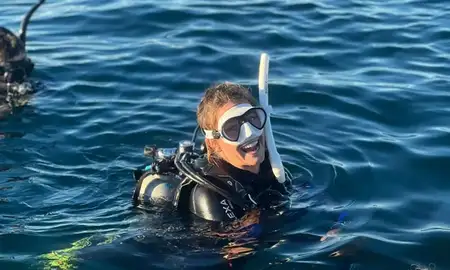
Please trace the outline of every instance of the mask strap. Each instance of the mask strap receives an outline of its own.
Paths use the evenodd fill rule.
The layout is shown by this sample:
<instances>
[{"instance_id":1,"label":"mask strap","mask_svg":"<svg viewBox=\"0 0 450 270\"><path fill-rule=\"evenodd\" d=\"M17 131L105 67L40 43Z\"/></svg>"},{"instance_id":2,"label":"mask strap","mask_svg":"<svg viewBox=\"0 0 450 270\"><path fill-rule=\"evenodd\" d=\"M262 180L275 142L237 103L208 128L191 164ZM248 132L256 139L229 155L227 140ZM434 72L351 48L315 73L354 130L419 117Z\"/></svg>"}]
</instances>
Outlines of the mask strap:
<instances>
[{"instance_id":1,"label":"mask strap","mask_svg":"<svg viewBox=\"0 0 450 270\"><path fill-rule=\"evenodd\" d=\"M204 130L203 128L203 132L205 136L205 138L210 139L219 139L221 137L219 132L215 130Z\"/></svg>"}]
</instances>

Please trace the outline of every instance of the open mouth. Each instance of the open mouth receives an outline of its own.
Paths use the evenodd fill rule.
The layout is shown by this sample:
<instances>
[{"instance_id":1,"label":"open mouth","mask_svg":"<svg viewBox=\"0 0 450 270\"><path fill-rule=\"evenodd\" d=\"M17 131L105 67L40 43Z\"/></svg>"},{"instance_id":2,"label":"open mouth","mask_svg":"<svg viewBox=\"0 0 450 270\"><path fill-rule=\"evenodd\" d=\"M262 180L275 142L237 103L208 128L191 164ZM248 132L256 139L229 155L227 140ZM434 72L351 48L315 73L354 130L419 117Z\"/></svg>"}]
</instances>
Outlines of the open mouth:
<instances>
[{"instance_id":1,"label":"open mouth","mask_svg":"<svg viewBox=\"0 0 450 270\"><path fill-rule=\"evenodd\" d=\"M258 151L260 147L260 138L253 140L244 144L240 146L240 150L244 152L245 153L250 153Z\"/></svg>"}]
</instances>

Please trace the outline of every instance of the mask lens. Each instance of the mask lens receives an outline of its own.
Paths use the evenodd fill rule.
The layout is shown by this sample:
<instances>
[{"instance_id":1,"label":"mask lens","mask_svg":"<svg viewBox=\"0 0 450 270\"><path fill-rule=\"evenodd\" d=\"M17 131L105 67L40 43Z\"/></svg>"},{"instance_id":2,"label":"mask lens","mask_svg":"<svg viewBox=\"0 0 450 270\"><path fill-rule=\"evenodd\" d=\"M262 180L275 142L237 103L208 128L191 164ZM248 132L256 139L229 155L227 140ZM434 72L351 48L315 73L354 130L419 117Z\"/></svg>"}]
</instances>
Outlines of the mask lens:
<instances>
[{"instance_id":1,"label":"mask lens","mask_svg":"<svg viewBox=\"0 0 450 270\"><path fill-rule=\"evenodd\" d=\"M239 137L240 126L238 118L235 117L228 120L223 124L222 130L223 134L228 140L233 141L237 141Z\"/></svg>"},{"instance_id":2,"label":"mask lens","mask_svg":"<svg viewBox=\"0 0 450 270\"><path fill-rule=\"evenodd\" d=\"M246 112L243 116L244 121L248 122L252 125L258 129L262 129L265 121L265 116L264 112L260 109L258 108L254 108L256 109L252 109Z\"/></svg>"}]
</instances>

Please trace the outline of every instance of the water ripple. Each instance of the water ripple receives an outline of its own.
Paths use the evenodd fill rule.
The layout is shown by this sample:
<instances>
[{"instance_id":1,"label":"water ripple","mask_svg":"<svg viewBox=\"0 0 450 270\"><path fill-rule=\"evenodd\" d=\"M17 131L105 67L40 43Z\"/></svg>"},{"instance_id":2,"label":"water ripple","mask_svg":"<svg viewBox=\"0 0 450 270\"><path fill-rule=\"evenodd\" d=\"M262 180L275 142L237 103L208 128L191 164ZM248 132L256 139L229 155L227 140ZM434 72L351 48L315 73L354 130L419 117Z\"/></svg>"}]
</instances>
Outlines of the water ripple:
<instances>
[{"instance_id":1,"label":"water ripple","mask_svg":"<svg viewBox=\"0 0 450 270\"><path fill-rule=\"evenodd\" d=\"M145 144L155 144L171 148L179 140L190 138L195 126L196 107L205 88L219 81L234 81L248 85L256 92L259 55L263 50L270 54L270 100L275 110L272 122L279 152L299 183L311 182L311 188L300 187L292 202L292 211L283 214L267 238L252 246L256 254L233 262L233 268L278 269L309 267L320 269L410 269L411 265L435 265L437 270L449 267L446 251L449 225L447 200L450 151L448 68L450 37L448 6L445 2L408 0L296 1L277 0L237 1L107 1L70 0L47 2L34 15L28 31L28 52L36 64L33 79L43 84L27 105L0 122L0 269L40 268L38 255L70 247L73 242L87 237L123 233L129 238L103 246L90 239L92 246L80 252L82 268L140 269L143 265L167 269L212 267L229 267L221 258L216 246L209 248L205 241L193 238L158 214L137 212L131 209L130 201L134 183L131 170L147 161L142 153ZM16 31L30 4L5 1L2 24ZM337 237L320 241L344 210L349 216Z\"/></svg>"}]
</instances>

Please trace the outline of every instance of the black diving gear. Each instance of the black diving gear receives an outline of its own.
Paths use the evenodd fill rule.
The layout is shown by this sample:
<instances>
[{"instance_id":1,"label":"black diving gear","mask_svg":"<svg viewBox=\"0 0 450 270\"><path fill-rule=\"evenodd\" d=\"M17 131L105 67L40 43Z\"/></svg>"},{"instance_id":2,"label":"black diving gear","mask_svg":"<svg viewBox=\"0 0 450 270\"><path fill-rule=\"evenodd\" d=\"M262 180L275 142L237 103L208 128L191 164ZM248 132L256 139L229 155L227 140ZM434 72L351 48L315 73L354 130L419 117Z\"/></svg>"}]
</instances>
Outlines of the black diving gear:
<instances>
[{"instance_id":1,"label":"black diving gear","mask_svg":"<svg viewBox=\"0 0 450 270\"><path fill-rule=\"evenodd\" d=\"M19 34L17 36L11 31L4 27L0 27L0 95L5 91L10 92L13 85L21 84L27 80L30 76L34 69L34 63L27 55L26 47L27 29L33 14L46 0L39 0L26 14L21 23Z\"/></svg>"},{"instance_id":2,"label":"black diving gear","mask_svg":"<svg viewBox=\"0 0 450 270\"><path fill-rule=\"evenodd\" d=\"M246 207L241 206L212 191L205 186L198 185L194 187L190 195L189 202L190 211L204 219L216 221L231 221L241 218L246 212L252 208L269 208L273 206L280 206L280 202L285 203L289 201L288 192L285 186L277 181L272 172L269 159L268 160L266 151L266 157L263 163L261 164L259 173L255 174L248 171L237 168L224 161L221 162L220 166L209 164L202 168L202 174L212 182L220 182L228 185L233 192L241 195L237 197L248 198Z\"/></svg>"},{"instance_id":3,"label":"black diving gear","mask_svg":"<svg viewBox=\"0 0 450 270\"><path fill-rule=\"evenodd\" d=\"M153 163L142 169L134 170L134 177L137 183L133 196L134 205L138 206L148 204L158 204L162 201L172 205L176 208L191 212L204 219L212 221L233 221L243 216L248 210L258 207L270 207L271 202L276 201L285 203L289 201L287 195L289 194L284 184L278 182L272 172L269 159L266 151L266 157L260 168L260 172L256 174L236 168L224 161L219 166L211 164L207 161L204 148L196 152L191 141L182 141L178 148L158 149L154 147L145 150L154 158Z\"/></svg>"},{"instance_id":4,"label":"black diving gear","mask_svg":"<svg viewBox=\"0 0 450 270\"><path fill-rule=\"evenodd\" d=\"M34 64L29 58L25 58L15 62L11 62L5 63L5 65L4 66L0 66L0 74L4 74L3 75L2 81L6 84L15 83L22 83L29 77L32 72L34 68Z\"/></svg>"}]
</instances>

